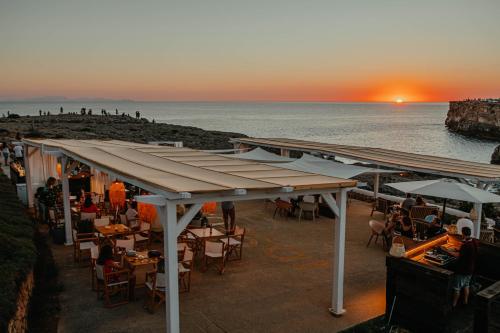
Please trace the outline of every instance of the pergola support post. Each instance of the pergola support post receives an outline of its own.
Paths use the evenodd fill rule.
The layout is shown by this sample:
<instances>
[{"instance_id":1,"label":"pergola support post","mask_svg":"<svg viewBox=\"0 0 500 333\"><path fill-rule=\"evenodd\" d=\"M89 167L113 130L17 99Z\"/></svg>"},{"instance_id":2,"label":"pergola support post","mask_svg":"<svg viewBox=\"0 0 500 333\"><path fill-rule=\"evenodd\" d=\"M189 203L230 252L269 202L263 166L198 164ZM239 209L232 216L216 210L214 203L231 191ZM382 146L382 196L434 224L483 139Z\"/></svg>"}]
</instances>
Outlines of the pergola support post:
<instances>
[{"instance_id":1,"label":"pergola support post","mask_svg":"<svg viewBox=\"0 0 500 333\"><path fill-rule=\"evenodd\" d=\"M63 171L61 179L62 183L63 197L64 223L65 223L65 245L73 245L72 234L71 212L70 207L70 201L69 196L70 198L69 183L68 176L71 169L70 167L68 172L67 168L66 170L68 160L66 156L61 157L61 162Z\"/></svg>"},{"instance_id":2,"label":"pergola support post","mask_svg":"<svg viewBox=\"0 0 500 333\"><path fill-rule=\"evenodd\" d=\"M347 189L343 189L337 193L337 210L338 214L334 226L334 243L333 266L332 293L331 306L329 310L334 316L340 316L345 313L345 309L343 308L344 266L345 244L346 217L347 199ZM330 200L325 200L329 206L336 201ZM329 207L334 211L335 211L334 207Z\"/></svg>"},{"instance_id":3,"label":"pergola support post","mask_svg":"<svg viewBox=\"0 0 500 333\"><path fill-rule=\"evenodd\" d=\"M24 166L25 172L26 190L27 196L28 208L32 208L34 205L34 196L31 177L31 172L29 164L29 146L25 143L23 148L24 152Z\"/></svg>"},{"instance_id":4,"label":"pergola support post","mask_svg":"<svg viewBox=\"0 0 500 333\"><path fill-rule=\"evenodd\" d=\"M161 221L164 231L164 251L165 261L166 285L166 333L176 333L180 332L179 304L178 287L177 237L177 219L176 204L167 200L165 206L158 207L161 213Z\"/></svg>"}]
</instances>

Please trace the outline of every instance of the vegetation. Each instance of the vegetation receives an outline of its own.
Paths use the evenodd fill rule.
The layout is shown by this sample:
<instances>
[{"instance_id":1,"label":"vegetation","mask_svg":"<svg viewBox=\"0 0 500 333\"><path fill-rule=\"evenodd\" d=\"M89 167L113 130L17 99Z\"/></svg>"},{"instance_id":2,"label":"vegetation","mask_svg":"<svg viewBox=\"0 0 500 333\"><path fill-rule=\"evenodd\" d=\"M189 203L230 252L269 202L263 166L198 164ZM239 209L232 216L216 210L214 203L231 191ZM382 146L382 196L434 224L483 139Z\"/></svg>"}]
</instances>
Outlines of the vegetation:
<instances>
[{"instance_id":1,"label":"vegetation","mask_svg":"<svg viewBox=\"0 0 500 333\"><path fill-rule=\"evenodd\" d=\"M16 192L8 178L4 175L0 173L0 285L0 331L5 331L8 322L15 312L16 308L17 294L20 286L23 282L29 272L33 269L37 256L35 245L33 241L34 229L33 223L26 213L25 208L18 199Z\"/></svg>"}]
</instances>

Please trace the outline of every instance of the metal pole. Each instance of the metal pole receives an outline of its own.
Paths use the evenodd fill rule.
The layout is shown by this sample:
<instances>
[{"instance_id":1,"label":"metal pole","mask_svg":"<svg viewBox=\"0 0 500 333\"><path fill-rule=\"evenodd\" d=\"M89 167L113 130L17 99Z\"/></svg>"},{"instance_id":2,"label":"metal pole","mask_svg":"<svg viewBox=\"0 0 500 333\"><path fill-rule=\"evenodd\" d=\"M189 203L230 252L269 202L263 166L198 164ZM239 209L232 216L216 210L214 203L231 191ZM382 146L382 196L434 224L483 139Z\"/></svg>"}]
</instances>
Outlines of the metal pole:
<instances>
[{"instance_id":1,"label":"metal pole","mask_svg":"<svg viewBox=\"0 0 500 333\"><path fill-rule=\"evenodd\" d=\"M374 176L374 199L377 199L379 191L380 174L379 173L375 173Z\"/></svg>"},{"instance_id":2,"label":"metal pole","mask_svg":"<svg viewBox=\"0 0 500 333\"><path fill-rule=\"evenodd\" d=\"M477 238L478 240L480 237L481 220L482 214L482 203L474 203L474 208L476 212L477 216L477 218L475 222L475 229L473 232L473 237Z\"/></svg>"},{"instance_id":3,"label":"metal pole","mask_svg":"<svg viewBox=\"0 0 500 333\"><path fill-rule=\"evenodd\" d=\"M72 234L72 228L71 217L70 202L69 198L70 196L68 176L68 171L66 170L67 164L67 157L64 155L61 159L63 173L62 171L62 177L63 203L64 214L65 230L65 239L66 237L65 245L73 245Z\"/></svg>"},{"instance_id":4,"label":"metal pole","mask_svg":"<svg viewBox=\"0 0 500 333\"><path fill-rule=\"evenodd\" d=\"M343 189L337 193L337 199L339 214L335 221L334 234L334 245L333 268L332 304L330 309L329 309L332 314L339 316L346 312L343 306L343 297L344 275L344 265L345 243L346 215L347 189Z\"/></svg>"},{"instance_id":5,"label":"metal pole","mask_svg":"<svg viewBox=\"0 0 500 333\"><path fill-rule=\"evenodd\" d=\"M176 229L177 225L176 204L167 200L166 205L160 207L161 217L161 222L163 226L164 234L164 249L166 281L166 333L176 333L180 332L179 306L178 287L178 273L177 250L177 233Z\"/></svg>"}]
</instances>

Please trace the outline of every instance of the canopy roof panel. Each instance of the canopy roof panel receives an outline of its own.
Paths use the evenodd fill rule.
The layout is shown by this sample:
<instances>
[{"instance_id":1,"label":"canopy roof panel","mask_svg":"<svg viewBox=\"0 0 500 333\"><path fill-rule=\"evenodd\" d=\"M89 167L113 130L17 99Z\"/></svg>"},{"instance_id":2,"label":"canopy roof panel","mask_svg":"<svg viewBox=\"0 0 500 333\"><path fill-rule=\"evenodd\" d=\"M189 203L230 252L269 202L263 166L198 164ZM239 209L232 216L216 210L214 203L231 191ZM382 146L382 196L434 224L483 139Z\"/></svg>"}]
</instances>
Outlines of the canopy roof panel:
<instances>
[{"instance_id":1,"label":"canopy roof panel","mask_svg":"<svg viewBox=\"0 0 500 333\"><path fill-rule=\"evenodd\" d=\"M220 156L238 159L243 160L249 160L261 162L292 162L294 159L274 154L258 147L250 151L242 153L234 154L225 154Z\"/></svg>"},{"instance_id":2,"label":"canopy roof panel","mask_svg":"<svg viewBox=\"0 0 500 333\"><path fill-rule=\"evenodd\" d=\"M304 154L301 158L289 163L269 164L282 168L299 171L310 172L322 175L334 177L344 178L348 179L364 173L396 173L401 172L396 170L389 170L372 168L348 164L341 163L316 157L308 154Z\"/></svg>"},{"instance_id":3,"label":"canopy roof panel","mask_svg":"<svg viewBox=\"0 0 500 333\"><path fill-rule=\"evenodd\" d=\"M284 187L292 187L296 189L317 189L347 187L352 187L356 185L355 181L319 175L310 172L292 171L251 161L234 159L224 156L187 148L179 148L141 144L115 140L108 141L90 140L55 140L51 139L37 140L23 140L27 145L42 148L42 151L58 151L72 158L89 164L98 169L108 170L117 176L138 181L160 190L176 193L186 192L195 193L220 192L240 189L255 190L265 190L280 189Z\"/></svg>"},{"instance_id":4,"label":"canopy roof panel","mask_svg":"<svg viewBox=\"0 0 500 333\"><path fill-rule=\"evenodd\" d=\"M332 144L281 138L237 138L230 141L253 146L280 148L305 152L319 153L329 155L333 155L359 161L372 163L383 166L398 168L406 170L479 180L483 181L496 182L500 181L500 165L494 165L435 156L411 153L379 148L375 148Z\"/></svg>"}]
</instances>

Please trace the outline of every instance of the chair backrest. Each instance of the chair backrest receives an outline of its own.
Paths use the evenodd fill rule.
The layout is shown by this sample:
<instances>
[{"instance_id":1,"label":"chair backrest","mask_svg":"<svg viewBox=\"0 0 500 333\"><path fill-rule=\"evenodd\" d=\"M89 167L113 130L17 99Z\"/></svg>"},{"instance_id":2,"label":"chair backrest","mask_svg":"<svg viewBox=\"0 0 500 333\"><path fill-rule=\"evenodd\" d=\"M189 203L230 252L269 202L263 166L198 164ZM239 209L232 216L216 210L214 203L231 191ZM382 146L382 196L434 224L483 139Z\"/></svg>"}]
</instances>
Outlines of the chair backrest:
<instances>
[{"instance_id":1,"label":"chair backrest","mask_svg":"<svg viewBox=\"0 0 500 333\"><path fill-rule=\"evenodd\" d=\"M128 220L126 216L126 214L120 214L120 220L121 224L128 225Z\"/></svg>"},{"instance_id":2,"label":"chair backrest","mask_svg":"<svg viewBox=\"0 0 500 333\"><path fill-rule=\"evenodd\" d=\"M377 211L382 212L387 212L388 206L388 201L385 199L381 198L377 198L376 201L376 205L375 207Z\"/></svg>"},{"instance_id":3,"label":"chair backrest","mask_svg":"<svg viewBox=\"0 0 500 333\"><path fill-rule=\"evenodd\" d=\"M384 223L380 221L374 220L370 220L369 223L370 228L376 233L380 235L383 231L385 227Z\"/></svg>"},{"instance_id":4,"label":"chair backrest","mask_svg":"<svg viewBox=\"0 0 500 333\"><path fill-rule=\"evenodd\" d=\"M303 198L303 202L308 203L315 203L315 197L311 195L305 195Z\"/></svg>"},{"instance_id":5,"label":"chair backrest","mask_svg":"<svg viewBox=\"0 0 500 333\"><path fill-rule=\"evenodd\" d=\"M207 253L220 254L222 257L223 255L224 247L224 243L217 241L218 242L210 241L205 241L205 253Z\"/></svg>"},{"instance_id":6,"label":"chair backrest","mask_svg":"<svg viewBox=\"0 0 500 333\"><path fill-rule=\"evenodd\" d=\"M94 221L96 217L96 213L93 213L81 212L80 219L83 220L90 220Z\"/></svg>"},{"instance_id":7,"label":"chair backrest","mask_svg":"<svg viewBox=\"0 0 500 333\"><path fill-rule=\"evenodd\" d=\"M131 239L120 239L116 240L116 245L114 245L118 248L122 248L126 250L133 250L134 248L134 240L133 238Z\"/></svg>"},{"instance_id":8,"label":"chair backrest","mask_svg":"<svg viewBox=\"0 0 500 333\"><path fill-rule=\"evenodd\" d=\"M189 262L193 261L194 255L193 251L186 247L184 250L183 262Z\"/></svg>"},{"instance_id":9,"label":"chair backrest","mask_svg":"<svg viewBox=\"0 0 500 333\"><path fill-rule=\"evenodd\" d=\"M494 242L494 230L486 229L481 229L480 232L480 240L485 242L492 243Z\"/></svg>"},{"instance_id":10,"label":"chair backrest","mask_svg":"<svg viewBox=\"0 0 500 333\"><path fill-rule=\"evenodd\" d=\"M246 231L246 229L244 228L242 228L238 226L236 226L234 232L234 236L244 236Z\"/></svg>"},{"instance_id":11,"label":"chair backrest","mask_svg":"<svg viewBox=\"0 0 500 333\"><path fill-rule=\"evenodd\" d=\"M151 224L146 222L142 222L140 226L140 230L143 231L149 231L151 228Z\"/></svg>"},{"instance_id":12,"label":"chair backrest","mask_svg":"<svg viewBox=\"0 0 500 333\"><path fill-rule=\"evenodd\" d=\"M410 210L410 215L408 216L412 219L424 219L426 216L431 215L432 212L437 209L436 207L428 206L412 206Z\"/></svg>"},{"instance_id":13,"label":"chair backrest","mask_svg":"<svg viewBox=\"0 0 500 333\"><path fill-rule=\"evenodd\" d=\"M91 254L91 258L92 260L96 260L98 258L99 254L99 248L96 244L96 246L92 246L90 249Z\"/></svg>"},{"instance_id":14,"label":"chair backrest","mask_svg":"<svg viewBox=\"0 0 500 333\"><path fill-rule=\"evenodd\" d=\"M108 217L105 217L97 219L99 218L94 219L94 225L95 227L102 226L106 226L110 224L110 221Z\"/></svg>"},{"instance_id":15,"label":"chair backrest","mask_svg":"<svg viewBox=\"0 0 500 333\"><path fill-rule=\"evenodd\" d=\"M159 288L165 288L166 286L166 280L165 273L156 273L156 278L155 276L156 282L156 287Z\"/></svg>"},{"instance_id":16,"label":"chair backrest","mask_svg":"<svg viewBox=\"0 0 500 333\"><path fill-rule=\"evenodd\" d=\"M98 280L100 280L104 281L104 266L99 264L96 264L95 267L96 276Z\"/></svg>"}]
</instances>

